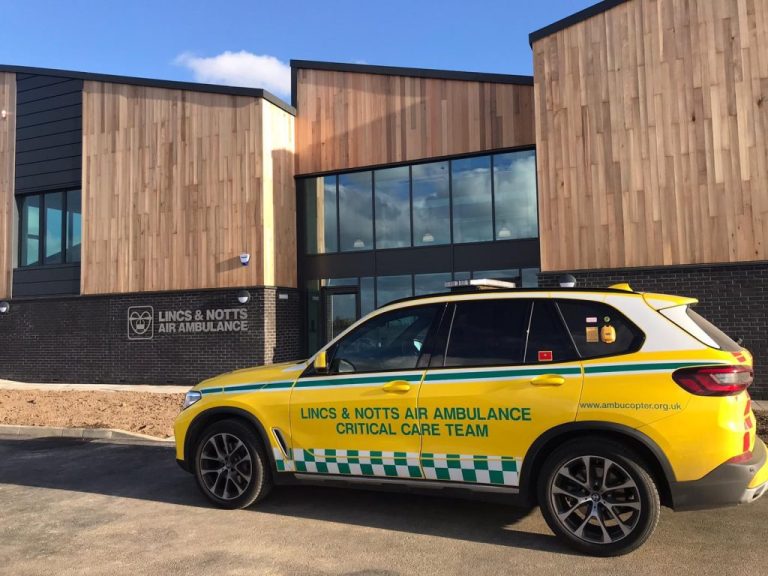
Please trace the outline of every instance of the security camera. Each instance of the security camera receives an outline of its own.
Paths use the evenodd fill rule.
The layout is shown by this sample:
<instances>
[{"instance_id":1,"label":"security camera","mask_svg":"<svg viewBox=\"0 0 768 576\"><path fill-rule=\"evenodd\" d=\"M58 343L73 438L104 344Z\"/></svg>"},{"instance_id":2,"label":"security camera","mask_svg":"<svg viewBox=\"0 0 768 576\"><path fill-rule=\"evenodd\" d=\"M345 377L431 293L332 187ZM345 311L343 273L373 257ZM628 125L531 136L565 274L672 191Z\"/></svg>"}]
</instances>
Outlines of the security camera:
<instances>
[{"instance_id":1,"label":"security camera","mask_svg":"<svg viewBox=\"0 0 768 576\"><path fill-rule=\"evenodd\" d=\"M250 254L248 253L241 253L240 256L240 261L243 266L247 266L249 264L250 260Z\"/></svg>"}]
</instances>

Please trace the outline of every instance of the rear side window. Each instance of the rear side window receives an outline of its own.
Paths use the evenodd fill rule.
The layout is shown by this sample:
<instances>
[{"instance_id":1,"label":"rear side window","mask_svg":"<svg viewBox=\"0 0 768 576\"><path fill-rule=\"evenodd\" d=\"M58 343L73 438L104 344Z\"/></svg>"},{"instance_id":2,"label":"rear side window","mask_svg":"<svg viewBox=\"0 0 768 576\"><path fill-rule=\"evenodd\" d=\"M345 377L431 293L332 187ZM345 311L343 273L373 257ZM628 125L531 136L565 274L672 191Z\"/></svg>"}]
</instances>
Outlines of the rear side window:
<instances>
[{"instance_id":1,"label":"rear side window","mask_svg":"<svg viewBox=\"0 0 768 576\"><path fill-rule=\"evenodd\" d=\"M546 300L534 300L525 359L525 364L533 364L551 362L566 362L576 360L578 356L560 318L553 302Z\"/></svg>"},{"instance_id":2,"label":"rear side window","mask_svg":"<svg viewBox=\"0 0 768 576\"><path fill-rule=\"evenodd\" d=\"M726 351L734 352L742 350L741 346L713 324L704 318L688 306L677 306L672 308L661 310L660 313L666 317L689 334L706 345Z\"/></svg>"},{"instance_id":3,"label":"rear side window","mask_svg":"<svg viewBox=\"0 0 768 576\"><path fill-rule=\"evenodd\" d=\"M529 325L531 309L531 302L526 300L503 299L461 302L457 304L450 332L444 366L483 366L521 364L524 358L527 329Z\"/></svg>"},{"instance_id":4,"label":"rear side window","mask_svg":"<svg viewBox=\"0 0 768 576\"><path fill-rule=\"evenodd\" d=\"M580 355L584 359L635 352L641 347L644 340L644 335L637 327L615 308L600 302L577 300L558 300L557 304Z\"/></svg>"}]
</instances>

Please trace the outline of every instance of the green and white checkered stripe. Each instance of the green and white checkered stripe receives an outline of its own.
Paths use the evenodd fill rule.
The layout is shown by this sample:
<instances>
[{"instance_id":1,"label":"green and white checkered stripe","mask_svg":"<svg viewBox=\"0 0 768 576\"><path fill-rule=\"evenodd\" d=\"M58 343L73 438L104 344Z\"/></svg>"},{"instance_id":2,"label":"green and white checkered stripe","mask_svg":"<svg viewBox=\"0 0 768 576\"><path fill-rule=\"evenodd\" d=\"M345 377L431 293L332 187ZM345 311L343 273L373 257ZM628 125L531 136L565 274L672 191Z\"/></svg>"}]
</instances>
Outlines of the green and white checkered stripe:
<instances>
[{"instance_id":1,"label":"green and white checkered stripe","mask_svg":"<svg viewBox=\"0 0 768 576\"><path fill-rule=\"evenodd\" d=\"M421 458L421 463L425 477L432 480L453 481L504 486L518 486L519 479L520 460L510 456L476 455L440 454L424 453Z\"/></svg>"},{"instance_id":2,"label":"green and white checkered stripe","mask_svg":"<svg viewBox=\"0 0 768 576\"><path fill-rule=\"evenodd\" d=\"M273 447L273 453L276 466L278 472L290 472L295 471L295 467L292 460L286 460L283 455L282 451L278 447Z\"/></svg>"},{"instance_id":3,"label":"green and white checkered stripe","mask_svg":"<svg viewBox=\"0 0 768 576\"><path fill-rule=\"evenodd\" d=\"M377 451L330 449L293 449L293 461L296 472L382 477L409 478L423 478L417 453Z\"/></svg>"}]
</instances>

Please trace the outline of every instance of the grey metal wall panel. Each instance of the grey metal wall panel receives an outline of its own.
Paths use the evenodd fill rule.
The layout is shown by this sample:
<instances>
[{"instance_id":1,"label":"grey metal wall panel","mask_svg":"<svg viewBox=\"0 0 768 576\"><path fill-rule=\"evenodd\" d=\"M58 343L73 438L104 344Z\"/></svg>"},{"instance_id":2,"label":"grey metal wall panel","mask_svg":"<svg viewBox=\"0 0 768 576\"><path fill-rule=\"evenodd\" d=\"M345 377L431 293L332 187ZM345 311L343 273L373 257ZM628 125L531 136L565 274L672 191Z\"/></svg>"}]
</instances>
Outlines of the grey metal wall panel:
<instances>
[{"instance_id":1,"label":"grey metal wall panel","mask_svg":"<svg viewBox=\"0 0 768 576\"><path fill-rule=\"evenodd\" d=\"M82 79L53 76L17 74L17 105L16 194L67 188L76 188L81 185L82 143Z\"/></svg>"}]
</instances>

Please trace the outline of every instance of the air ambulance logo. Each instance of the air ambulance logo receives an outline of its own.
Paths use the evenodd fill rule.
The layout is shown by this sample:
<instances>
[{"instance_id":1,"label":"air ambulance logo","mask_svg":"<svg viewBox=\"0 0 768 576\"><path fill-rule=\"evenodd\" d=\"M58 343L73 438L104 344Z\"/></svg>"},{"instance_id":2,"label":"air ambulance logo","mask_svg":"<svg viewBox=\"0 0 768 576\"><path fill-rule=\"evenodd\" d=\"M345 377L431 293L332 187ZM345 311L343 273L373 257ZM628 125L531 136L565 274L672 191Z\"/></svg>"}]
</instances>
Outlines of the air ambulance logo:
<instances>
[{"instance_id":1,"label":"air ambulance logo","mask_svg":"<svg viewBox=\"0 0 768 576\"><path fill-rule=\"evenodd\" d=\"M153 338L154 332L154 310L152 306L135 306L128 308L128 314L127 318L128 324L128 340L149 340Z\"/></svg>"}]
</instances>

